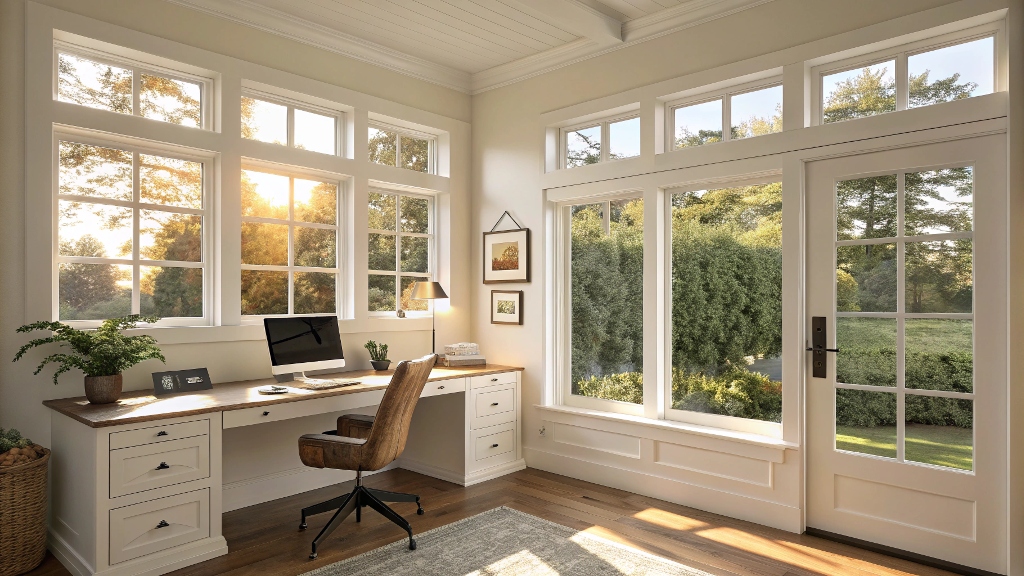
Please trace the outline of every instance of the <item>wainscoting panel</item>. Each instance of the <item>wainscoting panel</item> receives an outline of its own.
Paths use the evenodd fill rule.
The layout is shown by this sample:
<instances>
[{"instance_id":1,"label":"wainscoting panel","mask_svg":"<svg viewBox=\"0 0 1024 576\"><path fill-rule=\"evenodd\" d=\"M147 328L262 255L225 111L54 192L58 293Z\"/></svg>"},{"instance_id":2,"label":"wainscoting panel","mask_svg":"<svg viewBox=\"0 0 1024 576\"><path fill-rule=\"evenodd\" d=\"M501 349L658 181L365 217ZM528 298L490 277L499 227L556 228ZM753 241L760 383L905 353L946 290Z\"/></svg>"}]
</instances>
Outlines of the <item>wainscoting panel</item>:
<instances>
[{"instance_id":1,"label":"wainscoting panel","mask_svg":"<svg viewBox=\"0 0 1024 576\"><path fill-rule=\"evenodd\" d=\"M638 459L640 458L640 438L626 435L559 423L552 423L552 437L557 442Z\"/></svg>"},{"instance_id":2,"label":"wainscoting panel","mask_svg":"<svg viewBox=\"0 0 1024 576\"><path fill-rule=\"evenodd\" d=\"M972 541L976 539L976 502L903 487L839 475L835 475L835 510L919 528Z\"/></svg>"},{"instance_id":3,"label":"wainscoting panel","mask_svg":"<svg viewBox=\"0 0 1024 576\"><path fill-rule=\"evenodd\" d=\"M772 487L772 462L742 456L665 442L654 442L653 462L657 464L740 481L761 486Z\"/></svg>"}]
</instances>

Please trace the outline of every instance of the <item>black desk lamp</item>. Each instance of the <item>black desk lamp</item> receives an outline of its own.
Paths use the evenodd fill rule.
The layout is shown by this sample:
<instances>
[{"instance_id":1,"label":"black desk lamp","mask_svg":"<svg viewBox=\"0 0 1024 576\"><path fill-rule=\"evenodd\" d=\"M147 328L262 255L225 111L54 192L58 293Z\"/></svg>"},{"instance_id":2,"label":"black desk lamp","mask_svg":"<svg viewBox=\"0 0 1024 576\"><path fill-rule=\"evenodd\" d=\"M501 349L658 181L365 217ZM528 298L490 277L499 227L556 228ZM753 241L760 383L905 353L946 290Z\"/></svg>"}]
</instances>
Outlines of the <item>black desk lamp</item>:
<instances>
[{"instance_id":1,"label":"black desk lamp","mask_svg":"<svg viewBox=\"0 0 1024 576\"><path fill-rule=\"evenodd\" d=\"M448 297L439 282L416 282L412 290L411 299L424 300L447 299ZM434 311L432 307L431 311L432 323L432 353L436 353L436 332L434 328Z\"/></svg>"}]
</instances>

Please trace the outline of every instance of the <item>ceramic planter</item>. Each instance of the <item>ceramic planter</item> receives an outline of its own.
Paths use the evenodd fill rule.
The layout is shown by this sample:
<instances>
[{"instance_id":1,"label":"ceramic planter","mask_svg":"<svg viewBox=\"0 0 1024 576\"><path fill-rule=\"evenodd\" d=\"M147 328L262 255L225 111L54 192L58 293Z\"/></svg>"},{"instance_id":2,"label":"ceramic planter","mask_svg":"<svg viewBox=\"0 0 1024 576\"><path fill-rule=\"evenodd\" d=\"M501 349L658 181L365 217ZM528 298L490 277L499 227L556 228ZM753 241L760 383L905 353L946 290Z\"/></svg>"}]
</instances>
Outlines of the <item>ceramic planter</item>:
<instances>
[{"instance_id":1,"label":"ceramic planter","mask_svg":"<svg viewBox=\"0 0 1024 576\"><path fill-rule=\"evenodd\" d=\"M371 364L376 371L387 371L390 365L390 360L371 360Z\"/></svg>"},{"instance_id":2,"label":"ceramic planter","mask_svg":"<svg viewBox=\"0 0 1024 576\"><path fill-rule=\"evenodd\" d=\"M86 376L84 380L86 396L90 403L97 404L115 403L119 398L122 391L123 379L123 374L117 374L108 376Z\"/></svg>"}]
</instances>

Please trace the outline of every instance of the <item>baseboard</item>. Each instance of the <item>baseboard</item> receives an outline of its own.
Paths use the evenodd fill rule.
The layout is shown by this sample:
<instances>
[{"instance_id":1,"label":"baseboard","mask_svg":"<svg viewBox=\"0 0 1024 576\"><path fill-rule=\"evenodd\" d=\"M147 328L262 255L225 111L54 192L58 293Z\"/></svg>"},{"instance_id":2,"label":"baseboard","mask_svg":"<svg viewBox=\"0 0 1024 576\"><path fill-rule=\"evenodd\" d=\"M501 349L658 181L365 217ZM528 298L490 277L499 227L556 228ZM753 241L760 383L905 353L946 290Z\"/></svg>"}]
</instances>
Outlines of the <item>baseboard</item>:
<instances>
[{"instance_id":1,"label":"baseboard","mask_svg":"<svg viewBox=\"0 0 1024 576\"><path fill-rule=\"evenodd\" d=\"M453 471L443 468L436 467L410 458L401 457L396 462L397 467L422 474L449 482L461 485L465 485L465 479L463 475Z\"/></svg>"},{"instance_id":2,"label":"baseboard","mask_svg":"<svg viewBox=\"0 0 1024 576\"><path fill-rule=\"evenodd\" d=\"M65 568L75 576L89 576L94 573L94 569L56 532L51 527L48 531L48 548L50 551Z\"/></svg>"},{"instance_id":3,"label":"baseboard","mask_svg":"<svg viewBox=\"0 0 1024 576\"><path fill-rule=\"evenodd\" d=\"M638 471L610 466L533 448L523 448L529 467L655 498L734 518L745 520L795 533L802 533L801 512L799 508L760 499L712 489Z\"/></svg>"},{"instance_id":4,"label":"baseboard","mask_svg":"<svg viewBox=\"0 0 1024 576\"><path fill-rule=\"evenodd\" d=\"M300 467L230 483L223 485L222 493L223 511L226 512L345 482L355 478L355 472L337 470ZM394 463L378 471L364 473L365 476L393 468Z\"/></svg>"},{"instance_id":5,"label":"baseboard","mask_svg":"<svg viewBox=\"0 0 1024 576\"><path fill-rule=\"evenodd\" d=\"M164 551L151 554L115 565L96 573L60 536L49 531L48 548L63 566L75 576L159 576L213 558L227 554L228 550L226 540L221 536L212 537L174 547Z\"/></svg>"},{"instance_id":6,"label":"baseboard","mask_svg":"<svg viewBox=\"0 0 1024 576\"><path fill-rule=\"evenodd\" d=\"M527 466L525 460L519 459L508 463L467 474L464 485L469 486L525 469Z\"/></svg>"}]
</instances>

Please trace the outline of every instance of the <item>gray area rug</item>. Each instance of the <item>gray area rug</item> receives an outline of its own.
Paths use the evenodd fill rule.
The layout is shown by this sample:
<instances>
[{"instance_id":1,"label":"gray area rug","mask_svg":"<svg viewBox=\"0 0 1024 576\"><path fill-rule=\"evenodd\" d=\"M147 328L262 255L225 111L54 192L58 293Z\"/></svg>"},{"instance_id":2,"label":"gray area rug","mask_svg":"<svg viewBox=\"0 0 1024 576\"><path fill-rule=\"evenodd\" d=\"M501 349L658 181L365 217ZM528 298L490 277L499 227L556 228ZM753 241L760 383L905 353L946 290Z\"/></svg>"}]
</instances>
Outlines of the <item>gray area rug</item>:
<instances>
[{"instance_id":1,"label":"gray area rug","mask_svg":"<svg viewBox=\"0 0 1024 576\"><path fill-rule=\"evenodd\" d=\"M419 549L408 551L408 540L404 539L357 556L308 572L302 576L531 576L537 575L586 576L608 575L653 576L672 575L695 576L712 576L705 572L692 568L600 538L506 507L500 507L415 536Z\"/></svg>"}]
</instances>

